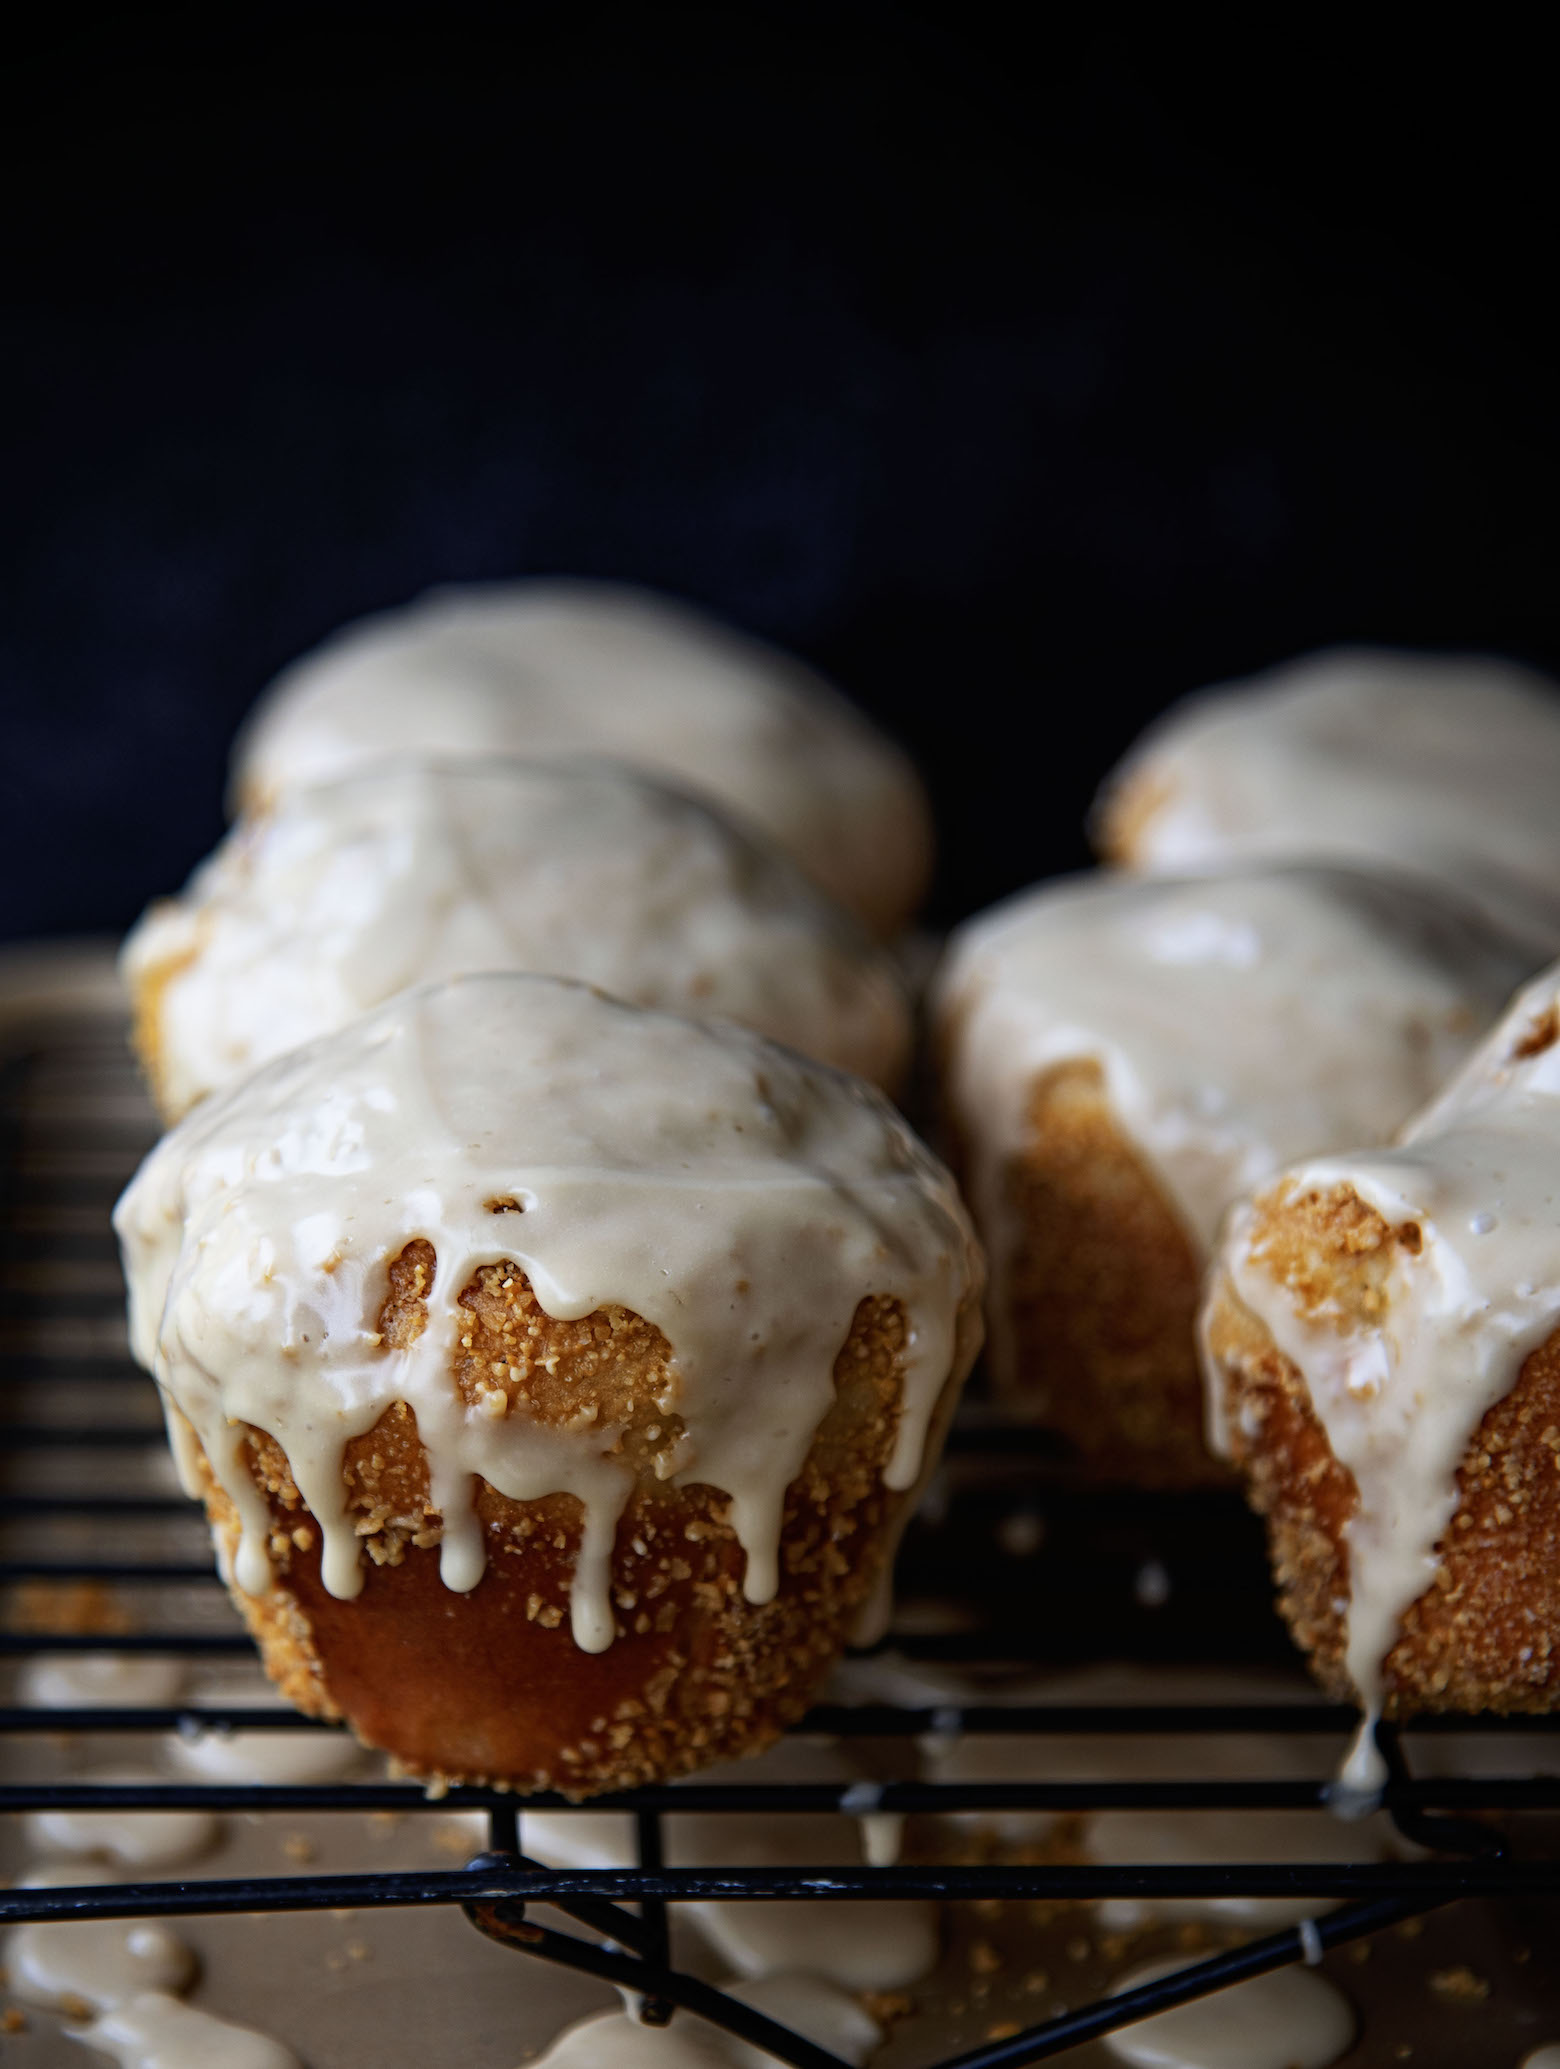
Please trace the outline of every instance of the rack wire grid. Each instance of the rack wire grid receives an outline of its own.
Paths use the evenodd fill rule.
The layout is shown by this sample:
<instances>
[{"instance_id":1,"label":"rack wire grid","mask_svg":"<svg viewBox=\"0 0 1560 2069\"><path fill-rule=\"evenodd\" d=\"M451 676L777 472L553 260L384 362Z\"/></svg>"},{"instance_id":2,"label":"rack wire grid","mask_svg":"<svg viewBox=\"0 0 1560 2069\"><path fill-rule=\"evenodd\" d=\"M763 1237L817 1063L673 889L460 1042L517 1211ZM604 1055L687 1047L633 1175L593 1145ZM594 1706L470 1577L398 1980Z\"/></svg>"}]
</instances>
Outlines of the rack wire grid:
<instances>
[{"instance_id":1,"label":"rack wire grid","mask_svg":"<svg viewBox=\"0 0 1560 2069\"><path fill-rule=\"evenodd\" d=\"M435 1804L415 1782L259 1783L21 1781L0 1786L0 1810L480 1811L488 1818L487 1850L450 1871L199 1879L0 1891L0 1919L12 1921L332 1910L342 1907L459 1906L476 1929L508 1947L637 1992L644 2022L663 2025L679 2010L710 2021L798 2069L844 2069L837 2056L670 1962L667 1907L702 1899L1152 1900L1242 1896L1335 1902L1322 1916L1189 1962L1176 1973L944 2058L938 2069L1008 2069L1049 2059L1113 2029L1468 1897L1547 1898L1560 1891L1560 1859L1516 1856L1498 1815L1560 1809L1560 1781L1550 1777L1416 1779L1395 1730L1379 1733L1392 1775L1381 1800L1414 1856L1395 1862L1105 1866L1088 1864L673 1868L663 1862L662 1819L669 1812L861 1812L862 1784L686 1782L629 1791L582 1807L632 1813L639 1857L632 1868L549 1869L522 1851L526 1809L577 1810L563 1799L454 1787ZM87 1585L116 1595L147 1584L221 1588L211 1563L29 1557L26 1531L52 1519L148 1517L189 1511L178 1495L115 1492L112 1459L162 1442L153 1388L127 1359L110 1206L156 1132L113 1014L76 1012L9 1027L0 1061L0 1472L1 1581L10 1587ZM1229 1660L1284 1659L1288 1644L1271 1611L1256 1526L1234 1502L1205 1497L1177 1512L1173 1538L1152 1501L1072 1494L1047 1461L1044 1440L966 1420L952 1434L954 1464L983 1461L1011 1487L1042 1488L1048 1557L1066 1585L1003 1584L984 1533L961 1533L935 1512L909 1532L901 1561L901 1597L960 1609L893 1633L891 1644L910 1660L1047 1663L1103 1656L1208 1661L1212 1640ZM1341 1734L1355 1725L1353 1712L1301 1700L1177 1707L839 1704L812 1711L802 1731L877 1741L979 1735ZM1324 1780L1135 1780L966 1783L908 1780L869 1786L872 1811L917 1814L1024 1811L1316 1809L1329 1801ZM276 1708L182 1706L0 1711L0 1734L129 1733L319 1726ZM240 1623L192 1622L115 1633L6 1628L0 1655L115 1651L193 1656L252 1654ZM61 1481L62 1463L94 1455L111 1465L76 1485ZM1154 1547L1174 1544L1175 1586L1167 1598ZM536 1921L538 1903L568 1916L589 1938ZM1460 1732L1478 1720L1421 1719L1414 1731ZM1500 1733L1545 1731L1552 1719L1500 1719ZM977 1476L974 1499L989 1511L991 1481ZM38 1492L37 1461L55 1461Z\"/></svg>"}]
</instances>

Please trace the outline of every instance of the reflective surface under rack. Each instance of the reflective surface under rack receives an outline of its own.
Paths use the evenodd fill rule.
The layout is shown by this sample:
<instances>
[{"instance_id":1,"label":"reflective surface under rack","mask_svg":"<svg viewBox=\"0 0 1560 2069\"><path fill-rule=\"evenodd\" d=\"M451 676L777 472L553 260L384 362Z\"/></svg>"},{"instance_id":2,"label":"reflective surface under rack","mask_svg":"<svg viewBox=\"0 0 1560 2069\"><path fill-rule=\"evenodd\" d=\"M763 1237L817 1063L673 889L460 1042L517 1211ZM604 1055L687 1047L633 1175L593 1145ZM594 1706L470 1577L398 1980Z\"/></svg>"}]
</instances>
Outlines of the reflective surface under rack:
<instances>
[{"instance_id":1,"label":"reflective surface under rack","mask_svg":"<svg viewBox=\"0 0 1560 2069\"><path fill-rule=\"evenodd\" d=\"M675 1907L777 1899L937 1901L985 1919L1017 1904L1044 1922L1100 1898L1148 1905L1262 1897L1331 1906L1297 1926L1239 1936L1141 1987L1021 2018L977 1983L941 2022L896 2025L882 2062L981 2069L1052 2059L1145 2015L1296 1961L1308 1961L1467 1898L1497 1899L1485 1935L1553 1942L1560 1860L1542 1814L1560 1810L1552 1720L1431 1720L1382 1737L1393 1775L1382 1805L1402 1841L1397 1858L1105 1863L1057 1849L952 1848L926 1839L996 1815L1190 1811L1325 1810L1331 1765L1354 1717L1307 1695L1272 1611L1258 1531L1233 1498L1157 1501L1074 1491L1041 1439L990 1430L973 1409L955 1432L947 1464L904 1548L899 1618L886 1650L854 1666L799 1731L870 1750L877 1780L698 1779L578 1805L464 1787L436 1797L394 1778L268 1782L82 1776L73 1743L319 1728L260 1700L0 1707L0 1810L8 1814L180 1810L269 1819L347 1813L439 1820L486 1843L461 1865L146 1879L0 1891L4 1921L359 1912L445 1906L502 1946L636 1993L648 2025L691 2013L802 2069L840 2069L841 2060L673 1959ZM128 1362L109 1208L154 1133L113 1013L80 1010L25 1022L10 1014L0 1072L0 1660L111 1652L217 1665L254 1656L206 1555L204 1529L166 1475L155 1390ZM884 1865L666 1865L669 1813L750 1819L836 1813L870 1819L907 1840ZM1272 1670L1279 1701L1025 1701L1023 1671L1118 1658ZM549 1868L525 1853L527 1819L608 1811L632 1820L631 1865ZM1089 1739L1107 1746L1085 1778L1003 1778L1000 1750L979 1764L981 1779L948 1779L950 1746ZM1317 1748L1309 1779L1277 1760L1272 1775L1230 1777L1219 1746L1258 1735ZM1139 1749L1180 1738L1208 1751L1207 1779L1154 1778ZM1445 1740L1498 1731L1501 1761L1421 1760Z\"/></svg>"}]
</instances>

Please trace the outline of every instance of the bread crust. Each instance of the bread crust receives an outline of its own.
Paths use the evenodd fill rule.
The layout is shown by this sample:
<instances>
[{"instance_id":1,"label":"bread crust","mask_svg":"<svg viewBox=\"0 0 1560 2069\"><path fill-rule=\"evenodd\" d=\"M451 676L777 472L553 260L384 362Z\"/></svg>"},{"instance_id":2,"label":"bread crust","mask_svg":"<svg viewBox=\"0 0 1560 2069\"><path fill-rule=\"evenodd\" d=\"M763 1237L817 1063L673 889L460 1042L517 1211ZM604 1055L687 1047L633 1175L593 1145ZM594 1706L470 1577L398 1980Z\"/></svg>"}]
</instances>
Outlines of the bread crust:
<instances>
[{"instance_id":1,"label":"bread crust","mask_svg":"<svg viewBox=\"0 0 1560 2069\"><path fill-rule=\"evenodd\" d=\"M744 1555L716 1490L659 1479L682 1428L664 1404L676 1384L669 1343L654 1326L621 1307L569 1322L546 1316L519 1267L505 1262L480 1270L459 1297L469 1316L451 1378L472 1407L549 1423L622 1423L617 1450L636 1478L617 1531L611 1576L617 1635L604 1653L582 1652L570 1631L569 1587L581 1536L581 1504L568 1493L517 1503L480 1480L476 1500L489 1558L482 1579L468 1595L451 1592L438 1576L442 1520L429 1503L427 1461L410 1408L400 1403L345 1451L347 1503L363 1546L364 1589L350 1602L330 1597L320 1578L320 1538L278 1444L255 1429L247 1433L251 1475L270 1503L273 1588L264 1598L233 1590L274 1681L306 1712L345 1720L414 1775L584 1796L662 1779L764 1747L805 1712L877 1579L907 1494L886 1491L882 1478L898 1423L906 1321L898 1301L863 1299L834 1367L836 1397L785 1500L778 1596L758 1606L743 1597ZM394 1262L379 1325L389 1351L421 1331L434 1260L429 1244L416 1240ZM207 1507L231 1574L238 1518L205 1470ZM961 1343L976 1321L962 1317Z\"/></svg>"},{"instance_id":2,"label":"bread crust","mask_svg":"<svg viewBox=\"0 0 1560 2069\"><path fill-rule=\"evenodd\" d=\"M1387 1716L1422 1710L1543 1712L1560 1702L1560 1329L1523 1361L1510 1391L1485 1414L1457 1469L1457 1509L1434 1551L1434 1580L1406 1611L1384 1669ZM1220 1273L1214 1279L1204 1320L1205 1341L1231 1444L1252 1507L1266 1518L1280 1611L1322 1686L1340 1700L1356 1697L1345 1663L1350 1554L1344 1532L1359 1500L1353 1476L1334 1456L1301 1374ZM1412 1221L1393 1227L1346 1184L1322 1194L1283 1188L1260 1203L1253 1238L1265 1265L1308 1307L1327 1301L1354 1319L1378 1313L1395 1247L1417 1252L1422 1233Z\"/></svg>"},{"instance_id":3,"label":"bread crust","mask_svg":"<svg viewBox=\"0 0 1560 2069\"><path fill-rule=\"evenodd\" d=\"M1193 1240L1153 1171L1122 1129L1111 1105L1100 1064L1077 1058L1052 1067L1037 1077L1030 1097L1023 1151L1009 1162L1002 1179L1014 1239L1006 1276L1005 1332L1012 1354L999 1391L1070 1439L1090 1473L1103 1480L1167 1488L1229 1484L1228 1470L1210 1455L1203 1440L1203 1396L1194 1338L1203 1264Z\"/></svg>"}]
</instances>

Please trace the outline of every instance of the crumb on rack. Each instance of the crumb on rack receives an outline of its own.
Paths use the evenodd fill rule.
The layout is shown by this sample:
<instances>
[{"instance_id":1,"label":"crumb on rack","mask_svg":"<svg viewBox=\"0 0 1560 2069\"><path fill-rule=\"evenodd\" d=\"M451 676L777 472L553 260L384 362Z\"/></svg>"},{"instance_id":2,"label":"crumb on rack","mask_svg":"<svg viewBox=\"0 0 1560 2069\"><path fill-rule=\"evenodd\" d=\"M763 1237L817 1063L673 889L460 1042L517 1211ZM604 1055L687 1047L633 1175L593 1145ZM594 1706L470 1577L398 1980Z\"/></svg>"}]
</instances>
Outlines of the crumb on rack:
<instances>
[{"instance_id":1,"label":"crumb on rack","mask_svg":"<svg viewBox=\"0 0 1560 2069\"><path fill-rule=\"evenodd\" d=\"M1490 1994L1490 1983L1466 1965L1458 1965L1450 1968L1433 1972L1428 1979L1429 1987L1436 1996L1445 2002L1469 2005L1483 2002Z\"/></svg>"}]
</instances>

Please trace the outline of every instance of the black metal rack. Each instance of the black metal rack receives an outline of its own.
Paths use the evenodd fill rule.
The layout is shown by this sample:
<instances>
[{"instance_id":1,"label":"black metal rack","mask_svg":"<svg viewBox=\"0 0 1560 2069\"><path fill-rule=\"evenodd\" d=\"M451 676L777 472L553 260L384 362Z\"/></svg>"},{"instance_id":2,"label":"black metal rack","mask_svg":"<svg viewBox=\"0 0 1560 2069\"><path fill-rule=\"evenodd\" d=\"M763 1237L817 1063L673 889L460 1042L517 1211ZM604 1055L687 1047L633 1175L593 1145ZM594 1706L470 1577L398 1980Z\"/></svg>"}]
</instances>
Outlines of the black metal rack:
<instances>
[{"instance_id":1,"label":"black metal rack","mask_svg":"<svg viewBox=\"0 0 1560 2069\"><path fill-rule=\"evenodd\" d=\"M565 1800L458 1787L433 1801L418 1784L388 1781L299 1784L19 1782L0 1785L0 1812L55 1808L301 1812L480 1810L488 1819L488 1848L461 1870L158 1882L0 1892L0 1921L458 1904L478 1930L505 1945L639 1992L648 2023L664 2023L677 2008L714 2021L799 2069L843 2069L836 2056L670 1963L668 1905L709 1898L1101 1899L1235 1896L1338 1900L1327 1915L1191 1962L1180 1972L948 2057L939 2069L1006 2069L1051 2058L1115 2027L1467 1897L1560 1894L1560 1860L1513 1857L1494 1815L1560 1809L1560 1779L1420 1780L1410 1773L1397 1732L1381 1733L1392 1774L1381 1802L1404 1836L1435 1857L1341 1865L1255 1863L1198 1867L907 1863L890 1867L678 1869L663 1865L662 1818L670 1812L860 1812L860 1784L687 1782L594 1799L588 1807L632 1813L639 1852L633 1868L548 1869L521 1850L526 1809L573 1809ZM152 1135L151 1117L136 1106L117 1022L77 1018L33 1027L0 1066L0 1458L134 1450L162 1442L150 1387L112 1339L121 1303L107 1209ZM940 1599L943 1628L896 1634L896 1649L921 1660L1087 1657L1105 1631L1117 1656L1187 1657L1190 1634L1222 1630L1240 1659L1283 1656L1260 1558L1229 1563L1231 1541L1252 1549L1250 1520L1215 1500L1186 1511L1173 1541L1152 1504L1070 1496L1035 1443L1026 1457L970 1420L955 1433L952 1476L979 1468L1022 1491L1047 1487L1029 1535L1050 1531L1057 1561L1095 1578L1038 1610L1045 1589L1002 1587L1002 1564L945 1519L911 1531L903 1562L910 1593ZM1292 1703L1144 1708L1093 1705L902 1707L878 1703L817 1709L802 1731L883 1741L933 1735L1344 1734L1353 1713L1300 1699ZM920 1815L985 1810L1316 1809L1329 1801L1324 1781L1214 1781L965 1783L905 1780L872 1785L873 1810ZM303 1727L311 1721L266 1707L0 1708L0 1735ZM200 1623L111 1633L0 1630L0 1655L106 1650L198 1656L251 1653L240 1626ZM0 1558L0 1585L212 1588L217 1576L206 1562L28 1556ZM0 1487L0 1528L7 1534L50 1519L149 1518L189 1512L181 1498L65 1485L46 1490ZM1139 1583L1147 1551L1176 1543L1176 1607ZM126 1404L113 1420L67 1412L87 1388ZM587 1941L536 1922L533 1905L548 1904L597 1936ZM1416 1722L1415 1732L1463 1732L1478 1720L1443 1718ZM1551 1719L1499 1719L1501 1733L1550 1731ZM1088 1567L1072 1556L1087 1533Z\"/></svg>"}]
</instances>

